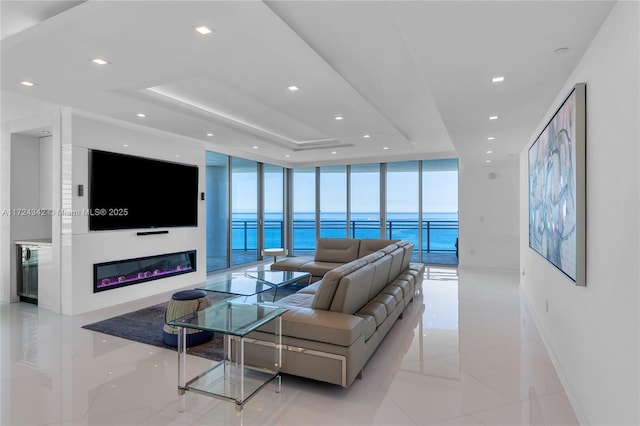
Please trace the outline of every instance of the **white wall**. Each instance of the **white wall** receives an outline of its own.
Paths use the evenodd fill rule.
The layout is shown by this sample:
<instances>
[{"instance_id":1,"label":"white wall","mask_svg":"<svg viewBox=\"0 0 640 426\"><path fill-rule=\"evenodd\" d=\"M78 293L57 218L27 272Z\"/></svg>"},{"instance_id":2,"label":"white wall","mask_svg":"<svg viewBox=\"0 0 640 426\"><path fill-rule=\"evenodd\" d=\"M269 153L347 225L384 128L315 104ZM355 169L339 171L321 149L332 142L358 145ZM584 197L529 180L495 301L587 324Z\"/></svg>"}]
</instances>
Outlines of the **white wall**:
<instances>
[{"instance_id":1,"label":"white wall","mask_svg":"<svg viewBox=\"0 0 640 426\"><path fill-rule=\"evenodd\" d=\"M2 212L6 219L10 219L9 236L6 241L9 245L7 253L8 259L4 263L9 269L9 279L4 283L3 296L8 300L17 300L17 256L14 242L18 240L26 240L51 238L51 217L45 215L29 214L25 211L31 209L35 212L48 207L42 204L41 182L43 178L40 169L42 163L52 159L43 147L51 146L51 137L40 139L36 137L17 133L10 136L10 152L11 164L20 164L20 167L10 167L9 184L10 199L8 207L3 207ZM43 282L41 287L44 292L48 291L47 285Z\"/></svg>"},{"instance_id":2,"label":"white wall","mask_svg":"<svg viewBox=\"0 0 640 426\"><path fill-rule=\"evenodd\" d=\"M479 267L509 269L519 269L518 251L519 235L518 195L519 191L519 165L516 157L503 163L489 166L484 163L478 165L466 163L461 159L459 174L459 267Z\"/></svg>"},{"instance_id":3,"label":"white wall","mask_svg":"<svg viewBox=\"0 0 640 426\"><path fill-rule=\"evenodd\" d=\"M88 215L62 217L62 282L67 284L62 287L62 313L73 315L197 284L206 280L205 213L205 202L201 201L199 207L199 225L194 228L167 228L168 234L141 236L136 235L138 230L88 231ZM71 119L71 145L62 143L62 208L69 208L73 211L80 212L89 207L88 149L97 149L195 165L200 167L199 192L204 192L205 152L203 145L141 128L102 122L95 119L74 114ZM197 271L195 272L114 289L93 294L93 265L97 263L184 251L197 249ZM86 195L78 197L77 186L84 185Z\"/></svg>"},{"instance_id":4,"label":"white wall","mask_svg":"<svg viewBox=\"0 0 640 426\"><path fill-rule=\"evenodd\" d=\"M573 73L549 109L532 142L576 82L587 82L587 287L576 287L563 274L528 247L527 187L527 146L520 156L520 257L525 273L521 280L521 288L579 420L582 424L605 425L640 425L640 368L639 263L640 221L639 198L640 133L639 128L640 106L639 30L640 2L618 2L614 8Z\"/></svg>"},{"instance_id":5,"label":"white wall","mask_svg":"<svg viewBox=\"0 0 640 426\"><path fill-rule=\"evenodd\" d=\"M41 179L40 172L40 161L41 143L39 138L14 133L11 138L11 164L20 164L20 167L11 167L11 189L10 204L15 213L11 213L11 240L39 238L51 238L51 218L45 215L30 214L22 213L22 209L32 209L36 211L45 207L41 205L40 186Z\"/></svg>"}]
</instances>

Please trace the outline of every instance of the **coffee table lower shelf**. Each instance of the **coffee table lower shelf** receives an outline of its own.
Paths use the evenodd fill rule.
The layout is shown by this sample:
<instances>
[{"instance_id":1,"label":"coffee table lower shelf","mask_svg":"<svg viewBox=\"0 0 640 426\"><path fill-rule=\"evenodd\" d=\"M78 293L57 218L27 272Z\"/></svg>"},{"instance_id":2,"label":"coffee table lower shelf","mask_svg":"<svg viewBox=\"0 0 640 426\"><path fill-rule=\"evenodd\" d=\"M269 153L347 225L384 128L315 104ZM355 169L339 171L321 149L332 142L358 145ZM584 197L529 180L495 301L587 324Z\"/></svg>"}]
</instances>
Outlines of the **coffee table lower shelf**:
<instances>
[{"instance_id":1,"label":"coffee table lower shelf","mask_svg":"<svg viewBox=\"0 0 640 426\"><path fill-rule=\"evenodd\" d=\"M183 392L189 391L225 400L233 401L240 407L261 389L277 378L279 391L281 384L280 373L260 369L248 366L246 366L240 371L240 367L227 360L223 360L213 366L208 370L188 381L184 387L178 390Z\"/></svg>"}]
</instances>

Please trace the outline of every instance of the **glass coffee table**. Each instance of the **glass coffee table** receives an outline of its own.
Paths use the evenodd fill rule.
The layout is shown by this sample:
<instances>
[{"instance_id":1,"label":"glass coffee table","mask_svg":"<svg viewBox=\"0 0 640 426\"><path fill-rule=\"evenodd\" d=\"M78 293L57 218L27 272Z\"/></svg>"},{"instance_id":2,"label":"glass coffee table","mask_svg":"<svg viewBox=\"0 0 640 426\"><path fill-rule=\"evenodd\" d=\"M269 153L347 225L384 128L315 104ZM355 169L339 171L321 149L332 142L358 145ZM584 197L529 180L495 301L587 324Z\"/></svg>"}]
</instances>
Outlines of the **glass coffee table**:
<instances>
[{"instance_id":1,"label":"glass coffee table","mask_svg":"<svg viewBox=\"0 0 640 426\"><path fill-rule=\"evenodd\" d=\"M221 293L233 296L245 296L245 302L247 297L258 295L273 290L273 301L277 299L278 289L287 286L307 280L307 284L310 283L311 274L307 272L287 271L255 270L249 270L240 275L234 275L225 280L213 283L207 283L196 288L196 289Z\"/></svg>"},{"instance_id":2,"label":"glass coffee table","mask_svg":"<svg viewBox=\"0 0 640 426\"><path fill-rule=\"evenodd\" d=\"M168 324L179 328L178 341L178 393L180 400L180 412L184 411L186 390L234 402L240 411L245 403L261 389L273 380L278 379L278 393L281 388L280 368L282 361L282 322L281 317L288 309L269 304L248 304L232 300L222 301L204 309L169 322ZM224 350L224 358L203 373L187 381L186 377L186 332L187 328L217 332L223 334ZM277 338L274 344L274 357L273 368L249 366L245 365L244 348L245 339L248 334L273 320L277 321L276 327ZM232 340L238 342L232 349Z\"/></svg>"}]
</instances>

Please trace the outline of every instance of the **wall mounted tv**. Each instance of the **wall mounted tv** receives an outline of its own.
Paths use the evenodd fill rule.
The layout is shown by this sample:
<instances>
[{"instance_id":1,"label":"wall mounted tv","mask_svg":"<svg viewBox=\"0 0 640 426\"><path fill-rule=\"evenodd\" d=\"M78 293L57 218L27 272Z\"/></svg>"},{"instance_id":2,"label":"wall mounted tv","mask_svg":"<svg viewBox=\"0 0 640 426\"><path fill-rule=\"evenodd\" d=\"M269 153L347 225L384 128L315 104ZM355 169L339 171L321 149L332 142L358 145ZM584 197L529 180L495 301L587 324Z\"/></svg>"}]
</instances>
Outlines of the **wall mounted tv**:
<instances>
[{"instance_id":1,"label":"wall mounted tv","mask_svg":"<svg viewBox=\"0 0 640 426\"><path fill-rule=\"evenodd\" d=\"M198 189L198 166L182 164L97 150L89 150L89 229L93 231L145 228L182 227L197 227Z\"/></svg>"}]
</instances>

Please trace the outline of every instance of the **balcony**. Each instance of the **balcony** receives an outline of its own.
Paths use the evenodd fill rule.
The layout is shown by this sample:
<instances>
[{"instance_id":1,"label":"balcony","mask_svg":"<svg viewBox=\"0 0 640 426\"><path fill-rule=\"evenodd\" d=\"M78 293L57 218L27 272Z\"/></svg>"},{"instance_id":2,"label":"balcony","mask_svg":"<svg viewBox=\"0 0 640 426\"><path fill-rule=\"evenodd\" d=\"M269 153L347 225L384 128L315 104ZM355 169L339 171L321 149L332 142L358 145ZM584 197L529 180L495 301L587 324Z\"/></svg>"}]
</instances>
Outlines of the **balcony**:
<instances>
[{"instance_id":1,"label":"balcony","mask_svg":"<svg viewBox=\"0 0 640 426\"><path fill-rule=\"evenodd\" d=\"M404 239L413 242L416 246L412 260L430 264L451 265L457 265L456 243L458 236L458 221L450 220L422 220L422 249L419 248L419 224L418 220L395 219L387 220L385 234L387 239ZM258 249L257 244L257 220L233 220L232 225L232 255L240 260L232 263L242 263L241 258L248 254L247 261L255 260ZM315 250L315 220L293 220L293 246L289 253L300 256L313 255ZM353 238L379 238L380 232L380 226L378 221L365 220L351 220L349 224L349 235ZM283 221L273 220L264 221L265 247L282 247L284 238ZM323 238L344 238L347 234L346 221L334 220L321 220L320 225L320 233Z\"/></svg>"}]
</instances>

